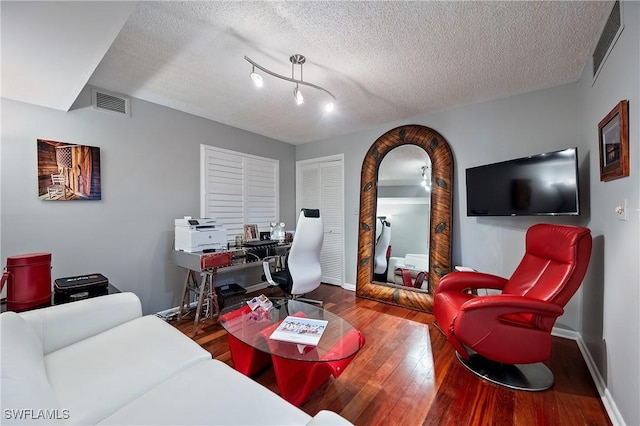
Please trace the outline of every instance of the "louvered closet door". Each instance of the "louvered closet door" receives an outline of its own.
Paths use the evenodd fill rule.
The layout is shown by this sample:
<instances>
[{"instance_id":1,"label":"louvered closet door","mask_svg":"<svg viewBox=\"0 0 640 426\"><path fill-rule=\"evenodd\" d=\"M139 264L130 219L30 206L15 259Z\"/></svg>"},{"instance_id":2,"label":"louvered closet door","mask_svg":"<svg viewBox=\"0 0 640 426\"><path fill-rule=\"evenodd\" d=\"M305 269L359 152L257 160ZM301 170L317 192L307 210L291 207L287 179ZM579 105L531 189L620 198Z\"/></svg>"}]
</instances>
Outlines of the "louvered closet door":
<instances>
[{"instance_id":1,"label":"louvered closet door","mask_svg":"<svg viewBox=\"0 0 640 426\"><path fill-rule=\"evenodd\" d=\"M319 208L322 216L324 227L324 240L321 255L322 281L331 284L342 285L344 281L343 224L344 213L343 202L343 164L341 160L324 161L304 164L299 167L300 174L298 179L300 187L298 202L298 208Z\"/></svg>"}]
</instances>

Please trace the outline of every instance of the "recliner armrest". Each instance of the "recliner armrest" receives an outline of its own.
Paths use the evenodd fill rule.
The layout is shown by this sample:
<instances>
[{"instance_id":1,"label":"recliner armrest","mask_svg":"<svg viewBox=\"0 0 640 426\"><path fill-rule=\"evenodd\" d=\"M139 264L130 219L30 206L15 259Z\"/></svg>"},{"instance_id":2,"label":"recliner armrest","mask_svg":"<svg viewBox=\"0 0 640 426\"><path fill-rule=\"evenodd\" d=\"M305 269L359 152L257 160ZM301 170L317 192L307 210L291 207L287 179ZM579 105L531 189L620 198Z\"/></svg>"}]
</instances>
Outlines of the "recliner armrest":
<instances>
[{"instance_id":1,"label":"recliner armrest","mask_svg":"<svg viewBox=\"0 0 640 426\"><path fill-rule=\"evenodd\" d=\"M499 295L476 297L463 303L453 325L453 333L455 338L479 354L487 358L509 364L527 364L547 360L550 353L551 347L551 327L556 318L563 313L563 308L552 303L524 296L510 295Z\"/></svg>"},{"instance_id":2,"label":"recliner armrest","mask_svg":"<svg viewBox=\"0 0 640 426\"><path fill-rule=\"evenodd\" d=\"M486 317L493 317L497 320L501 316L514 314L522 314L539 315L551 317L556 317L562 315L564 311L563 308L555 304L538 299L524 296L499 294L501 295L490 295L481 297L477 297L467 301L460 306L460 313L467 313L475 310L482 311L482 315Z\"/></svg>"},{"instance_id":3,"label":"recliner armrest","mask_svg":"<svg viewBox=\"0 0 640 426\"><path fill-rule=\"evenodd\" d=\"M460 271L456 271L445 275L440 281L436 290L436 293L443 291L463 291L475 289L497 289L502 290L508 281L507 279L494 275L480 272Z\"/></svg>"},{"instance_id":4,"label":"recliner armrest","mask_svg":"<svg viewBox=\"0 0 640 426\"><path fill-rule=\"evenodd\" d=\"M35 331L42 341L43 349L45 355L61 348L77 342L142 316L141 302L134 293L125 292L97 297L39 309L20 313L20 314Z\"/></svg>"}]
</instances>

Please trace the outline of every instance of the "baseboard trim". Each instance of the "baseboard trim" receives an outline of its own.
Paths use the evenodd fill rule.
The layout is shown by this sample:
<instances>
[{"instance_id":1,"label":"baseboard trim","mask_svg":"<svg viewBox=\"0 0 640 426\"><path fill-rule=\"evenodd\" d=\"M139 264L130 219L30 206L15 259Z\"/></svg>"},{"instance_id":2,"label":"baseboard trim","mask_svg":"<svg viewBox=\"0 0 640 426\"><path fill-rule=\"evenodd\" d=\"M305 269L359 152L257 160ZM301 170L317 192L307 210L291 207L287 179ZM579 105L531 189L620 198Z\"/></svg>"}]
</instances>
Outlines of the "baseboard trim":
<instances>
[{"instance_id":1,"label":"baseboard trim","mask_svg":"<svg viewBox=\"0 0 640 426\"><path fill-rule=\"evenodd\" d=\"M596 365L582 338L581 334L576 331L554 327L551 334L554 336L574 340L577 344L580 351L598 391L605 409L613 425L625 425L624 420Z\"/></svg>"},{"instance_id":2,"label":"baseboard trim","mask_svg":"<svg viewBox=\"0 0 640 426\"><path fill-rule=\"evenodd\" d=\"M344 283L343 282L342 288L346 290L352 291L356 291L356 286L354 284Z\"/></svg>"},{"instance_id":3,"label":"baseboard trim","mask_svg":"<svg viewBox=\"0 0 640 426\"><path fill-rule=\"evenodd\" d=\"M178 306L171 308L155 313L154 315L166 320L175 316L180 313L180 308L181 307ZM188 310L194 309L197 307L197 303L194 301L189 304Z\"/></svg>"}]
</instances>

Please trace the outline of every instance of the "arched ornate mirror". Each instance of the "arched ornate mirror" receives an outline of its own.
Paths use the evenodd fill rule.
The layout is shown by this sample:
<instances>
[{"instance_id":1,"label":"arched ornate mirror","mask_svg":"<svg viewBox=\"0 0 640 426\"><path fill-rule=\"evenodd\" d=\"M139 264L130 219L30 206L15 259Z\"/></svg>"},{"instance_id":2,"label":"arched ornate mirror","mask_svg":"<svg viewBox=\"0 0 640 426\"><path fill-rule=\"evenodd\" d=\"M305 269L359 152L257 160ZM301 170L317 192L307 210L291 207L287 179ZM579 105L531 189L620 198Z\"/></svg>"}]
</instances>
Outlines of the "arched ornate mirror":
<instances>
[{"instance_id":1,"label":"arched ornate mirror","mask_svg":"<svg viewBox=\"0 0 640 426\"><path fill-rule=\"evenodd\" d=\"M438 132L425 126L407 125L390 130L375 141L364 158L361 175L357 280L356 290L357 296L428 312L432 311L433 295L440 278L451 270L451 237L453 185L453 157L448 143Z\"/></svg>"}]
</instances>

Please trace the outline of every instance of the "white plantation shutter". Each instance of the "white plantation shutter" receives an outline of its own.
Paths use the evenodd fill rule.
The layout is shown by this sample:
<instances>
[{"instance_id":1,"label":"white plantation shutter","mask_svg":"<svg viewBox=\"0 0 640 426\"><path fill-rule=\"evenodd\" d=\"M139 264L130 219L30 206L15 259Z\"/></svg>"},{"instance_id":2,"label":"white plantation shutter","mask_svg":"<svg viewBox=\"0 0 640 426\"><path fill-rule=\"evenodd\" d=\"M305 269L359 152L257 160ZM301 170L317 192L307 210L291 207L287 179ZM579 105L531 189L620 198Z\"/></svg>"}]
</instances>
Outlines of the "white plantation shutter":
<instances>
[{"instance_id":1,"label":"white plantation shutter","mask_svg":"<svg viewBox=\"0 0 640 426\"><path fill-rule=\"evenodd\" d=\"M235 235L243 235L243 224L257 224L259 230L264 231L269 230L269 223L276 221L279 214L279 164L278 160L268 159L205 145L201 145L201 217L214 217L220 220L226 229L229 242L235 242Z\"/></svg>"},{"instance_id":2,"label":"white plantation shutter","mask_svg":"<svg viewBox=\"0 0 640 426\"><path fill-rule=\"evenodd\" d=\"M322 282L342 285L344 280L343 225L344 212L343 197L343 161L340 159L322 160L323 159L300 162L298 166L298 192L297 203L298 209L305 208L319 208L323 219L324 229L324 240L321 254Z\"/></svg>"},{"instance_id":3,"label":"white plantation shutter","mask_svg":"<svg viewBox=\"0 0 640 426\"><path fill-rule=\"evenodd\" d=\"M245 164L246 168L245 179L246 184L245 191L247 204L245 210L245 223L258 225L258 229L264 231L269 230L270 222L276 221L278 216L277 208L278 162L274 160L250 158L245 158Z\"/></svg>"}]
</instances>

